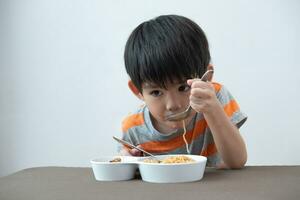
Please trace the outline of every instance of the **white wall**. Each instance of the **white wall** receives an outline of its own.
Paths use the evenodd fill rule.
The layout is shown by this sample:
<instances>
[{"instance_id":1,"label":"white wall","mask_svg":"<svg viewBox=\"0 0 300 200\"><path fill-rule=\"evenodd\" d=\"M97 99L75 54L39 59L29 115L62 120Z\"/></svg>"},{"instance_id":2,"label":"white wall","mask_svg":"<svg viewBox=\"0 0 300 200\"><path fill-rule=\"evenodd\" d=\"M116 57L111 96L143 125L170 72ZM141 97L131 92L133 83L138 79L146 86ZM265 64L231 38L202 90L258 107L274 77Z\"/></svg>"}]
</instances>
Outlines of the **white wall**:
<instances>
[{"instance_id":1,"label":"white wall","mask_svg":"<svg viewBox=\"0 0 300 200\"><path fill-rule=\"evenodd\" d=\"M1 0L0 5L1 28L0 63L0 177L25 168L39 166L89 166L89 159L102 155L113 155L116 151L116 144L110 136L118 135L121 119L141 103L127 90L127 78L123 62L123 51L126 40L133 28L143 21L162 14L177 14L186 16L197 22L205 31L209 39L213 61L216 67L215 80L224 84L232 91L244 112L248 114L249 119L241 131L247 143L249 157L247 165L300 165L300 147L299 116L300 110L299 101L300 71L299 67L300 47L299 37L300 33L300 4L298 0L281 1L277 0L269 1L201 1L197 0L189 1L172 0L162 1L146 1L136 0L132 1L70 0L26 0Z\"/></svg>"}]
</instances>

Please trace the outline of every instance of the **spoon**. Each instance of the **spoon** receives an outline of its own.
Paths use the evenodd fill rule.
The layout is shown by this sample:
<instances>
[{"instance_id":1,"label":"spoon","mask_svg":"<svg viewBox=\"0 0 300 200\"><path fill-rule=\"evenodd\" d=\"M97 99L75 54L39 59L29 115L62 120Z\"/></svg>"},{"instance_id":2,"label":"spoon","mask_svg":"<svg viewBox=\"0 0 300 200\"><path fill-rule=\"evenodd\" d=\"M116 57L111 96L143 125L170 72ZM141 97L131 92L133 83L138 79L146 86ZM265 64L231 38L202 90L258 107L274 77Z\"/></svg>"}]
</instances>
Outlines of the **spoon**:
<instances>
[{"instance_id":1,"label":"spoon","mask_svg":"<svg viewBox=\"0 0 300 200\"><path fill-rule=\"evenodd\" d=\"M124 140L118 138L114 136L113 135L113 139L114 139L118 142L128 147L134 148L148 155L156 160L160 162L160 160L154 155L134 145L133 145L130 143Z\"/></svg>"},{"instance_id":2,"label":"spoon","mask_svg":"<svg viewBox=\"0 0 300 200\"><path fill-rule=\"evenodd\" d=\"M173 114L169 114L171 115L166 116L166 120L171 121L179 121L184 119L188 117L192 109L191 105L189 105L187 109L184 111L179 113ZM212 73L213 73L213 70L207 70L203 75L200 80L202 81L206 78L207 74Z\"/></svg>"}]
</instances>

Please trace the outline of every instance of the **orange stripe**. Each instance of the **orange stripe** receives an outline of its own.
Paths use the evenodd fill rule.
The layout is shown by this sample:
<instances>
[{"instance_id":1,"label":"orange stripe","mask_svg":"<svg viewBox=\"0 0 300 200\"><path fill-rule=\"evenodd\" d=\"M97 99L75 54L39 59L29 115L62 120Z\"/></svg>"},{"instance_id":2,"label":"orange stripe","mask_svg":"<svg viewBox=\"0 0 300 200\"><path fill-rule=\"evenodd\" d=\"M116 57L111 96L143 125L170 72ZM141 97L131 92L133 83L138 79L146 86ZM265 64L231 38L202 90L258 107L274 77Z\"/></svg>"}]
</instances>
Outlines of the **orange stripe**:
<instances>
[{"instance_id":1,"label":"orange stripe","mask_svg":"<svg viewBox=\"0 0 300 200\"><path fill-rule=\"evenodd\" d=\"M235 100L231 100L228 104L224 106L224 110L228 117L230 117L234 114L233 113L239 110L239 107L236 101Z\"/></svg>"},{"instance_id":2,"label":"orange stripe","mask_svg":"<svg viewBox=\"0 0 300 200\"><path fill-rule=\"evenodd\" d=\"M184 145L185 145L182 134L170 140L166 141L151 141L141 144L140 144L143 149L147 151L155 153L159 153L171 151L181 147ZM205 120L204 119L197 122L195 128L192 130L187 132L186 135L186 139L188 143L191 143L195 138L204 133L204 131L207 126L207 124Z\"/></svg>"},{"instance_id":3,"label":"orange stripe","mask_svg":"<svg viewBox=\"0 0 300 200\"><path fill-rule=\"evenodd\" d=\"M212 83L216 92L219 92L222 87L222 85L218 83L214 82Z\"/></svg>"},{"instance_id":4,"label":"orange stripe","mask_svg":"<svg viewBox=\"0 0 300 200\"><path fill-rule=\"evenodd\" d=\"M126 118L125 119L122 124L122 130L124 133L127 132L128 129L133 127L135 126L139 126L143 124L144 124L144 120L143 113L139 113L131 115Z\"/></svg>"},{"instance_id":5,"label":"orange stripe","mask_svg":"<svg viewBox=\"0 0 300 200\"><path fill-rule=\"evenodd\" d=\"M210 144L209 144L206 149L202 150L200 154L202 156L203 156L207 157L216 153L217 151L217 149L214 143Z\"/></svg>"}]
</instances>

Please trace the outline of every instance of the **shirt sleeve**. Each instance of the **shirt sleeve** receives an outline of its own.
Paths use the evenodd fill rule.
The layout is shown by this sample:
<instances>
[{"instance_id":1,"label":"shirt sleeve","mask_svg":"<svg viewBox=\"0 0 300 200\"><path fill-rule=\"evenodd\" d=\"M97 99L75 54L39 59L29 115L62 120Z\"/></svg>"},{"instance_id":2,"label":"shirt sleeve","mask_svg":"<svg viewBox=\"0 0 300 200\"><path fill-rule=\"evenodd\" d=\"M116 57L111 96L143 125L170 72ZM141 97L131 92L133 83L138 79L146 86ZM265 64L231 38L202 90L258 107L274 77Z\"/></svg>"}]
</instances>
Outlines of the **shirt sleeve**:
<instances>
[{"instance_id":1,"label":"shirt sleeve","mask_svg":"<svg viewBox=\"0 0 300 200\"><path fill-rule=\"evenodd\" d=\"M226 114L230 119L233 124L234 124L239 128L244 124L247 119L247 116L241 111L239 106L237 102L230 92L228 91L226 87L222 85L217 92L217 97L223 107L224 110Z\"/></svg>"},{"instance_id":2,"label":"shirt sleeve","mask_svg":"<svg viewBox=\"0 0 300 200\"><path fill-rule=\"evenodd\" d=\"M143 117L143 113L135 113L129 115L122 121L121 132L121 139L131 144L136 145L137 145L132 133L134 132L133 130L135 127L140 125L144 123ZM118 151L119 152L125 148L125 149L129 149L130 148L125 145L118 143L117 149Z\"/></svg>"}]
</instances>

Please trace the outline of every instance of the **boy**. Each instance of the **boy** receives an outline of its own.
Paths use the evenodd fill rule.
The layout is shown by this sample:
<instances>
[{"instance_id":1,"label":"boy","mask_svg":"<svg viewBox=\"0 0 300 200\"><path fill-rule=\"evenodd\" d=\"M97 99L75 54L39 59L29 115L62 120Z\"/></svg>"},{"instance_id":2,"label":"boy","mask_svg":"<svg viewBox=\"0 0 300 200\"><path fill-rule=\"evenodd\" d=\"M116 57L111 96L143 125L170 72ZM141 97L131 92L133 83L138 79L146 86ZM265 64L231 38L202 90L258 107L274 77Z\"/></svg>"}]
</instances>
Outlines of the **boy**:
<instances>
[{"instance_id":1,"label":"boy","mask_svg":"<svg viewBox=\"0 0 300 200\"><path fill-rule=\"evenodd\" d=\"M209 72L204 81L199 80L208 69L212 71L213 67L210 63L210 56L208 42L204 33L198 25L189 19L182 16L172 15L164 15L140 24L131 34L126 44L124 56L126 70L130 78L128 85L132 92L146 104L124 120L122 125L123 139L153 154L190 154L207 156L207 165L219 168L241 168L245 165L247 158L246 147L238 129L248 119L240 110L237 103L227 89L220 84L211 82L213 74ZM193 109L189 116L183 121L170 121L165 118L171 114L179 113L185 110L190 104ZM119 151L124 155L131 155L136 156L141 154L137 150L124 147ZM186 129L185 137L182 136Z\"/></svg>"}]
</instances>

